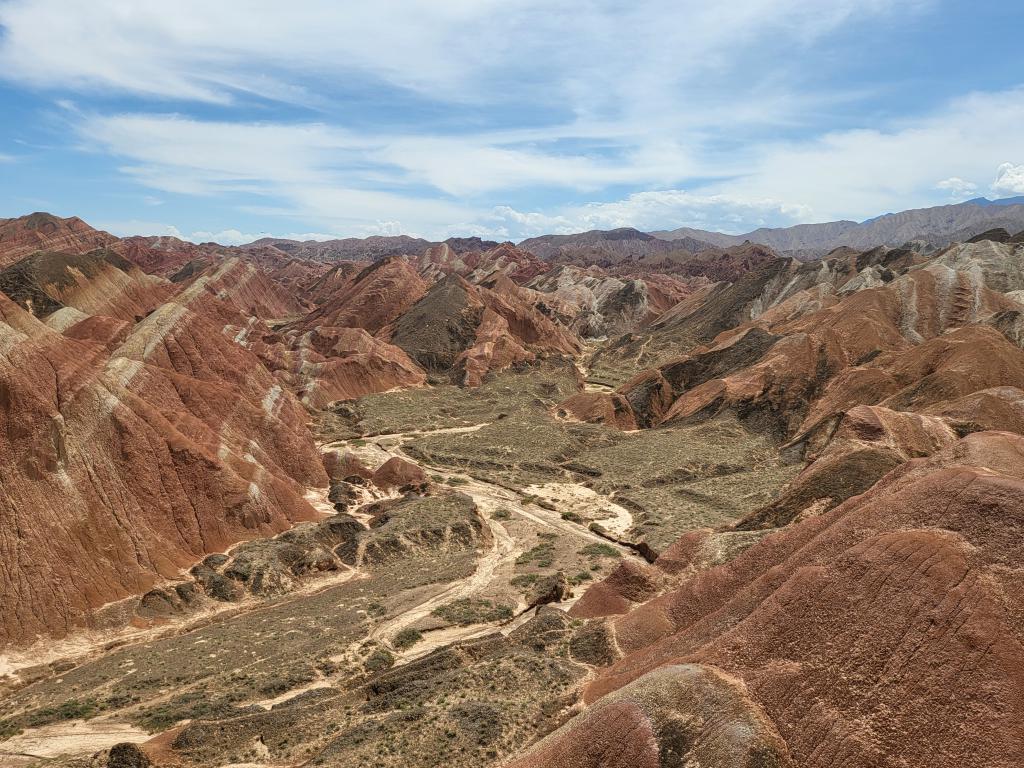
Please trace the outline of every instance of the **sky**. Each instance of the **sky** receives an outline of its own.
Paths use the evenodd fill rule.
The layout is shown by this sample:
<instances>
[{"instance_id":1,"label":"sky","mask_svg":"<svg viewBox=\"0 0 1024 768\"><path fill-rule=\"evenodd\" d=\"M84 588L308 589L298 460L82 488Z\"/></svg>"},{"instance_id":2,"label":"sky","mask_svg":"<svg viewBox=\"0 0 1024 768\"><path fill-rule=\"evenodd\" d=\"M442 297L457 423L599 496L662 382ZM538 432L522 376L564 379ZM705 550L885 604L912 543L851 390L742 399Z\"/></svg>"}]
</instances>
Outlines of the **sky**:
<instances>
[{"instance_id":1,"label":"sky","mask_svg":"<svg viewBox=\"0 0 1024 768\"><path fill-rule=\"evenodd\" d=\"M82 219L116 234L164 234L234 245L269 235L303 239L404 233L433 239L470 234L500 240L628 226L649 230L691 227L738 234L765 226L872 217L889 211L1024 194L1024 8L1019 0L553 0L290 0L89 0L0 0L0 219L42 210Z\"/></svg>"}]
</instances>

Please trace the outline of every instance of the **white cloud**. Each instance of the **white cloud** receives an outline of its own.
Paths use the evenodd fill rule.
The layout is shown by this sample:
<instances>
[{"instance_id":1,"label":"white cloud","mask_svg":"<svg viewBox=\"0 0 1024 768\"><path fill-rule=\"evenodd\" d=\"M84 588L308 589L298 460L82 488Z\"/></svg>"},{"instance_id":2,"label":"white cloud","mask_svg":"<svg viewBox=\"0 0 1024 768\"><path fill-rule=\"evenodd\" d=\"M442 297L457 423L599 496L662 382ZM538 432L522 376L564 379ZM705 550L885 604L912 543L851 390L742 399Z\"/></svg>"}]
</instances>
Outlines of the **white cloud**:
<instances>
[{"instance_id":1,"label":"white cloud","mask_svg":"<svg viewBox=\"0 0 1024 768\"><path fill-rule=\"evenodd\" d=\"M1000 165L997 170L996 178L991 187L992 191L1000 196L1012 196L1024 194L1024 165L1016 165L1007 162Z\"/></svg>"},{"instance_id":2,"label":"white cloud","mask_svg":"<svg viewBox=\"0 0 1024 768\"><path fill-rule=\"evenodd\" d=\"M723 195L704 196L681 190L672 189L634 193L618 201L594 202L560 207L553 213L520 211L508 206L498 206L475 222L449 228L449 234L471 233L484 237L518 240L544 234L567 234L596 229L635 228L643 231L686 226L733 233L743 233L762 226L782 226L800 221L807 215L806 209L772 200L747 201Z\"/></svg>"},{"instance_id":3,"label":"white cloud","mask_svg":"<svg viewBox=\"0 0 1024 768\"><path fill-rule=\"evenodd\" d=\"M738 158L738 177L706 185L700 192L729 194L743 200L772 198L809 206L811 220L822 221L845 218L867 218L888 210L902 210L916 203L925 206L943 202L934 189L937 173L971 182L991 177L992 169L1021 150L1021 126L1024 122L1024 88L1000 92L977 93L955 100L929 114L882 127L832 132L810 141L753 144Z\"/></svg>"},{"instance_id":4,"label":"white cloud","mask_svg":"<svg viewBox=\"0 0 1024 768\"><path fill-rule=\"evenodd\" d=\"M84 116L77 127L85 142L131 161L120 170L150 187L179 194L208 195L226 192L265 193L264 182L293 185L358 184L368 189L385 185L392 190L424 184L447 195L468 196L503 190L539 186L594 190L613 184L664 185L702 169L683 145L668 141L638 144L639 138L604 139L605 146L621 144L619 150L610 157L553 149L541 142L524 140L514 132L483 133L460 136L361 134L319 123L295 124L211 122L174 115L138 115Z\"/></svg>"},{"instance_id":5,"label":"white cloud","mask_svg":"<svg viewBox=\"0 0 1024 768\"><path fill-rule=\"evenodd\" d=\"M15 161L15 157L11 155L0 153L0 163L7 163Z\"/></svg>"},{"instance_id":6,"label":"white cloud","mask_svg":"<svg viewBox=\"0 0 1024 768\"><path fill-rule=\"evenodd\" d=\"M974 196L977 191L977 185L972 182L966 181L957 177L951 177L938 182L935 188L949 193L951 199L955 201L962 201Z\"/></svg>"},{"instance_id":7,"label":"white cloud","mask_svg":"<svg viewBox=\"0 0 1024 768\"><path fill-rule=\"evenodd\" d=\"M276 234L267 232L245 233L235 229L228 229L217 232L207 231L196 231L186 234L174 225L166 223L132 219L134 220L104 221L94 222L98 228L122 237L139 235L144 236L169 236L194 243L214 242L226 246L246 244L262 238L271 237L303 241L314 240L322 241L338 238L337 234L314 232L287 232Z\"/></svg>"},{"instance_id":8,"label":"white cloud","mask_svg":"<svg viewBox=\"0 0 1024 768\"><path fill-rule=\"evenodd\" d=\"M661 142L629 144L624 137L615 159L554 151L542 142L514 142L515 133L479 133L456 140L449 137L362 135L325 125L207 122L167 115L91 116L79 123L80 134L89 144L126 159L123 171L151 189L195 195L243 193L254 201L243 210L263 215L292 217L329 231L355 235L406 233L436 238L465 232L504 238L622 226L650 229L686 226L740 233L758 227L852 217L865 218L918 201L925 206L971 195L996 166L1000 168L994 190L1006 194L1020 193L1021 167L1001 161L1019 149L1019 126L1024 120L1024 89L970 96L922 118L885 128L835 132L804 142L749 143L742 151L726 151ZM485 197L500 197L519 187L551 187L582 191L581 197L610 185L667 187L685 175L709 175L710 168L727 177L682 191L674 188L634 193L619 201L566 204L524 212L513 206L496 206ZM939 165L949 176L936 184L935 172Z\"/></svg>"}]
</instances>

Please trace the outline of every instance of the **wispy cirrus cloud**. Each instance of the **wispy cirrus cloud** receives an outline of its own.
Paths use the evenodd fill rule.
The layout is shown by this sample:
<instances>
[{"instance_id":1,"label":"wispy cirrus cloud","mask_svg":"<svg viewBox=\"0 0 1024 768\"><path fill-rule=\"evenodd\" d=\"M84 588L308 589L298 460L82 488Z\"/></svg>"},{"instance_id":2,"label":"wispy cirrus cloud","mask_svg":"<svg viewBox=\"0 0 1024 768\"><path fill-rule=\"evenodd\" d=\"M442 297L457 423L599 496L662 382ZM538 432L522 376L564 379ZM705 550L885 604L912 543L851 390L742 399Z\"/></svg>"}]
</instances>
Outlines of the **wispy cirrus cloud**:
<instances>
[{"instance_id":1,"label":"wispy cirrus cloud","mask_svg":"<svg viewBox=\"0 0 1024 768\"><path fill-rule=\"evenodd\" d=\"M181 0L172 8L155 0L138 0L127 7L117 0L97 0L86 5L70 0L9 0L0 7L0 23L6 30L0 50L0 69L8 78L33 85L117 90L155 97L225 103L248 93L288 102L322 98L327 78L358 77L446 101L495 102L518 96L565 101L580 112L628 97L628 103L643 102L657 92L668 93L681 81L718 74L739 64L744 46L765 40L803 47L852 20L929 5L923 0L738 0L720 5L693 0L645 0L638 2L571 0L556 5L538 0L404 0L358 4L308 0L287 4L266 0L225 0L215 3Z\"/></svg>"}]
</instances>

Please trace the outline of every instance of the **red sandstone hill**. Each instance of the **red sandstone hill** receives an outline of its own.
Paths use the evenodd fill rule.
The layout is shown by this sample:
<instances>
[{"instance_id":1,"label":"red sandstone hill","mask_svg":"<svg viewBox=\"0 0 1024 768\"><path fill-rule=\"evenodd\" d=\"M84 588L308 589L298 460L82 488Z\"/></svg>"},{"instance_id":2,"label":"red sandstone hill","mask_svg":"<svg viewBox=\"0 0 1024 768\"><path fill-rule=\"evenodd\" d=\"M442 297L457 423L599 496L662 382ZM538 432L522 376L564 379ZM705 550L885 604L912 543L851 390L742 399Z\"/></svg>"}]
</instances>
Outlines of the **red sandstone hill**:
<instances>
[{"instance_id":1,"label":"red sandstone hill","mask_svg":"<svg viewBox=\"0 0 1024 768\"><path fill-rule=\"evenodd\" d=\"M215 298L218 309L228 306L245 316L258 317L265 320L279 320L304 315L310 306L298 297L296 293L281 286L268 273L237 256L222 258L200 271L183 278L180 272L174 279L184 292L197 297Z\"/></svg>"},{"instance_id":2,"label":"red sandstone hill","mask_svg":"<svg viewBox=\"0 0 1024 768\"><path fill-rule=\"evenodd\" d=\"M64 219L47 213L34 213L20 218L0 220L0 268L12 264L37 251L64 252L74 254L84 253L116 243L117 239L114 235L94 229L77 217Z\"/></svg>"},{"instance_id":3,"label":"red sandstone hill","mask_svg":"<svg viewBox=\"0 0 1024 768\"><path fill-rule=\"evenodd\" d=\"M112 339L105 325L71 318L62 333L45 325L5 297L0 295L0 442L0 468L5 482L0 506L0 559L9 565L0 572L0 640L24 642L39 633L62 634L90 621L90 612L114 600L147 590L157 579L175 577L180 569L243 538L275 532L316 514L303 498L307 486L327 483L301 408L252 354L222 334L193 293L161 306L132 328L121 327Z\"/></svg>"},{"instance_id":4,"label":"red sandstone hill","mask_svg":"<svg viewBox=\"0 0 1024 768\"><path fill-rule=\"evenodd\" d=\"M508 243L483 251L473 250L458 250L446 241L426 250L414 260L420 273L428 279L435 280L450 274L457 274L474 283L499 272L506 275L516 283L521 284L551 269L551 265Z\"/></svg>"},{"instance_id":5,"label":"red sandstone hill","mask_svg":"<svg viewBox=\"0 0 1024 768\"><path fill-rule=\"evenodd\" d=\"M290 327L303 332L325 326L363 328L373 335L381 332L417 302L426 293L427 285L419 276L408 260L402 257L392 257L375 262L348 278L346 273L332 271L336 283L328 298L315 310Z\"/></svg>"},{"instance_id":6,"label":"red sandstone hill","mask_svg":"<svg viewBox=\"0 0 1024 768\"><path fill-rule=\"evenodd\" d=\"M73 308L84 313L134 321L141 318L168 298L177 289L167 281L150 276L112 251L102 249L83 254L56 253L41 251L28 256L0 271L0 290L11 299L36 316L44 317L65 307Z\"/></svg>"},{"instance_id":7,"label":"red sandstone hill","mask_svg":"<svg viewBox=\"0 0 1024 768\"><path fill-rule=\"evenodd\" d=\"M1001 432L981 432L954 443L930 458L914 459L894 470L873 488L825 514L811 517L763 540L723 566L690 570L694 534L685 537L655 563L664 580L679 582L635 608L626 600L605 625L620 658L599 672L585 693L592 705L513 764L517 768L663 766L662 756L709 765L856 766L953 765L981 768L1010 768L1024 763L1024 736L1018 726L1024 716L1024 635L1024 587L1017 566L1024 552L1024 437Z\"/></svg>"},{"instance_id":8,"label":"red sandstone hill","mask_svg":"<svg viewBox=\"0 0 1024 768\"><path fill-rule=\"evenodd\" d=\"M401 387L414 387L426 383L426 373L399 347L372 336L362 328L325 326L300 334L293 331L270 333L260 330L258 321L253 321L238 329L236 339L256 354L302 402L314 408L322 408L335 401L355 399L364 395Z\"/></svg>"},{"instance_id":9,"label":"red sandstone hill","mask_svg":"<svg viewBox=\"0 0 1024 768\"><path fill-rule=\"evenodd\" d=\"M520 287L518 297L529 302L537 310L584 337L598 338L644 327L670 308L698 286L708 283L706 279L680 278L647 270L643 277L634 276L646 270L620 268L621 276L616 276L597 266L582 267L565 265L555 266L507 243L486 251L459 251L443 243L423 252L415 261L420 274L429 281L435 282L449 275L457 275L476 285L492 283L500 276L504 276Z\"/></svg>"},{"instance_id":10,"label":"red sandstone hill","mask_svg":"<svg viewBox=\"0 0 1024 768\"><path fill-rule=\"evenodd\" d=\"M820 420L848 405L877 403L912 385L947 389L947 396L962 396L978 389L1014 382L999 379L1006 372L993 367L995 360L1011 358L1020 353L1006 336L967 327L992 322L1022 307L1007 295L985 285L974 266L953 270L941 256L926 265L915 265L903 275L876 283L864 278L879 268L874 262L851 275L849 264L825 263L816 268L817 283L807 278L809 265L796 267L782 260L709 295L689 313L654 325L647 346L690 343L692 350L641 374L618 389L619 399L630 404L625 420L641 426L708 418L726 410L735 413L753 426L789 440L806 420ZM963 327L963 354L974 357L971 362L948 362L958 370L978 367L968 382L918 366L904 375L892 370L909 364L914 355L952 347L941 335ZM563 410L585 419L605 408L595 402L603 396L587 396L565 404ZM913 407L928 405L923 388L901 395ZM936 340L919 353L910 351L927 340ZM636 342L630 340L622 349L632 349ZM944 359L931 361L939 367Z\"/></svg>"},{"instance_id":11,"label":"red sandstone hill","mask_svg":"<svg viewBox=\"0 0 1024 768\"><path fill-rule=\"evenodd\" d=\"M579 351L579 343L574 334L557 324L532 306L529 297L505 275L499 273L481 285L474 285L456 275L449 276L434 285L406 312L395 321L390 339L427 371L437 374L452 374L460 383L472 386L480 383L487 373L504 369L515 363L532 360L538 356L574 354Z\"/></svg>"},{"instance_id":12,"label":"red sandstone hill","mask_svg":"<svg viewBox=\"0 0 1024 768\"><path fill-rule=\"evenodd\" d=\"M110 247L147 273L154 274L169 278L191 261L198 259L210 259L220 250L219 246L205 245L198 245L170 236L134 236L121 239Z\"/></svg>"},{"instance_id":13,"label":"red sandstone hill","mask_svg":"<svg viewBox=\"0 0 1024 768\"><path fill-rule=\"evenodd\" d=\"M645 328L688 296L710 283L703 278L689 279L661 274L646 274L634 277L613 275L596 266L584 267L561 265L526 282L525 287L533 291L535 305L584 337L597 338L616 335Z\"/></svg>"}]
</instances>

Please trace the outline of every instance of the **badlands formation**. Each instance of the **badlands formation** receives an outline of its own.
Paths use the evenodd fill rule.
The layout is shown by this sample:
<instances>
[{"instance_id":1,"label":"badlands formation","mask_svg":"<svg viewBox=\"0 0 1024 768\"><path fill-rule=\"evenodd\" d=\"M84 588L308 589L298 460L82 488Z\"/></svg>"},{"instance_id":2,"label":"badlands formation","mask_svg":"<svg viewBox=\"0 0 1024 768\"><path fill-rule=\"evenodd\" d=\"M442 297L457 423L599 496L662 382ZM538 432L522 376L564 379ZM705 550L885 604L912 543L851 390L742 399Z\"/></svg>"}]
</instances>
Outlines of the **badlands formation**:
<instances>
[{"instance_id":1,"label":"badlands formation","mask_svg":"<svg viewBox=\"0 0 1024 768\"><path fill-rule=\"evenodd\" d=\"M1024 756L1024 237L940 212L884 216L870 230L844 221L801 232L765 231L740 243L694 231L647 234L628 229L501 244L466 238L434 243L407 237L304 243L269 239L234 248L164 238L120 238L47 213L0 221L0 766L514 766L520 768L1021 767ZM937 236L900 239L910 219L947 222Z\"/></svg>"}]
</instances>

